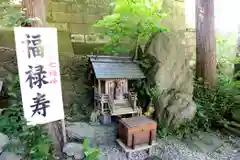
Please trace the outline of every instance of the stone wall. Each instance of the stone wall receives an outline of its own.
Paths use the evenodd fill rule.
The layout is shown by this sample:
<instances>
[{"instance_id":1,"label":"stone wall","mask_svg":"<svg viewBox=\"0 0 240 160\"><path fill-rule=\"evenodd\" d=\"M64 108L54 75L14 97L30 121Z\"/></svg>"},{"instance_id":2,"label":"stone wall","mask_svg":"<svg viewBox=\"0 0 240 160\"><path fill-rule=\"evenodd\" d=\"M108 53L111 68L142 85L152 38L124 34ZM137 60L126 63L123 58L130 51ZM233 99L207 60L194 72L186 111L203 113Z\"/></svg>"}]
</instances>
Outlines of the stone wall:
<instances>
[{"instance_id":1,"label":"stone wall","mask_svg":"<svg viewBox=\"0 0 240 160\"><path fill-rule=\"evenodd\" d=\"M51 0L48 7L48 15L47 19L49 23L50 26L54 26L61 30L66 30L73 34L91 34L93 30L92 29L92 24L94 24L97 20L101 19L104 15L108 15L111 11L111 7L110 6L111 0L74 0L70 1L56 0Z\"/></svg>"},{"instance_id":2,"label":"stone wall","mask_svg":"<svg viewBox=\"0 0 240 160\"><path fill-rule=\"evenodd\" d=\"M77 34L88 35L94 33L93 24L104 16L110 14L112 10L111 2L115 0L49 0L49 3L47 11L47 19L49 26L54 26L59 30L66 31L72 34ZM162 23L170 28L181 29L181 30L185 29L185 25L182 25L185 21L184 0L164 0L164 7L170 10L171 13L169 17L172 20L167 20ZM0 16L4 15L4 9L10 10L11 12L15 11L19 11L20 7L19 5L13 6L15 7L11 7L4 5L0 5ZM0 19L0 25L7 22L2 20L2 16Z\"/></svg>"}]
</instances>

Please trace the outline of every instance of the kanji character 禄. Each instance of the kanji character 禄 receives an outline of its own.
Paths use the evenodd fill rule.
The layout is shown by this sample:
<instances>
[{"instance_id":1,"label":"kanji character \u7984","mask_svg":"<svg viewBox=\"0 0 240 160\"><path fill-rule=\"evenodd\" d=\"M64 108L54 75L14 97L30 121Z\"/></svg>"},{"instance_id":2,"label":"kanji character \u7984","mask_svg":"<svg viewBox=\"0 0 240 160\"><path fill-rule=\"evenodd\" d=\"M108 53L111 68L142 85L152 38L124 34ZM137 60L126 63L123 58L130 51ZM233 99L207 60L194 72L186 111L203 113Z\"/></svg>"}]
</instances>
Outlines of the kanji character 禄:
<instances>
[{"instance_id":1,"label":"kanji character \u7984","mask_svg":"<svg viewBox=\"0 0 240 160\"><path fill-rule=\"evenodd\" d=\"M40 88L41 88L43 84L47 84L50 83L46 80L44 79L46 79L46 75L44 74L48 73L43 69L45 67L42 65L38 65L34 67L30 65L28 66L29 68L29 70L24 73L28 75L26 82L30 81L29 82L29 86L32 90L33 86L33 85L37 85L39 89ZM35 72L34 70L35 68Z\"/></svg>"}]
</instances>

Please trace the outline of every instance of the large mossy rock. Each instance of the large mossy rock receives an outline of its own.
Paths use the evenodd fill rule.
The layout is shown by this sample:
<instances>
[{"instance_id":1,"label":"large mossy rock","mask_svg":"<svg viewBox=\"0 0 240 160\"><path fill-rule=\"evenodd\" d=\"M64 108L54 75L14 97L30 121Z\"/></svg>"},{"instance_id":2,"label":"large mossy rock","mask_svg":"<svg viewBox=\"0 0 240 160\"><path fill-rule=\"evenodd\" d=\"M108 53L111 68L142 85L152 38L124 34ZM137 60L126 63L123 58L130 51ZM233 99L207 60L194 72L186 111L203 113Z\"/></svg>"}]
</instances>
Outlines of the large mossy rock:
<instances>
[{"instance_id":1,"label":"large mossy rock","mask_svg":"<svg viewBox=\"0 0 240 160\"><path fill-rule=\"evenodd\" d=\"M183 123L187 120L190 120L194 118L196 110L196 105L192 99L193 87L193 77L192 72L189 66L189 62L192 56L193 55L185 53L184 38L184 33L176 32L158 32L152 39L147 50L147 52L151 57L156 62L153 68L148 72L152 74L148 76L150 80L154 80L157 90L159 93L159 97L156 103L155 102L157 116L159 120L164 120L168 123L166 124L175 127Z\"/></svg>"}]
</instances>

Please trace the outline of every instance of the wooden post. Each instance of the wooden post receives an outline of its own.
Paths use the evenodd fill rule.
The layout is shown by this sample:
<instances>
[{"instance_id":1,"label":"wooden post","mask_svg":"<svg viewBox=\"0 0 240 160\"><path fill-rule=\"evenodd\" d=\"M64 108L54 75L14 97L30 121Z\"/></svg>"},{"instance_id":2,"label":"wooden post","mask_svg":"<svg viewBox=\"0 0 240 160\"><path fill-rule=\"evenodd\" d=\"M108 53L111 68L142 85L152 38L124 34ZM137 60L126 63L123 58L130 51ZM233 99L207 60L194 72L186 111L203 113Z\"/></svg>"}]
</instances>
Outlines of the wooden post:
<instances>
[{"instance_id":1,"label":"wooden post","mask_svg":"<svg viewBox=\"0 0 240 160\"><path fill-rule=\"evenodd\" d=\"M108 94L109 93L108 89L109 81L106 80L105 83L105 94Z\"/></svg>"},{"instance_id":2,"label":"wooden post","mask_svg":"<svg viewBox=\"0 0 240 160\"><path fill-rule=\"evenodd\" d=\"M66 144L67 142L66 129L65 120L63 120L65 119L61 120L62 129L63 139L63 143Z\"/></svg>"},{"instance_id":3,"label":"wooden post","mask_svg":"<svg viewBox=\"0 0 240 160\"><path fill-rule=\"evenodd\" d=\"M22 24L23 27L45 27L47 23L46 20L46 13L48 2L48 0L23 0L22 3L22 10L25 11L25 17L27 18L31 18L31 21L27 24ZM53 146L55 154L59 158L63 156L62 151L62 149L65 142L66 144L66 138L65 123L63 119L62 122L62 128L58 122L54 122L47 124L44 126L48 132L48 133L51 137L53 141Z\"/></svg>"},{"instance_id":4,"label":"wooden post","mask_svg":"<svg viewBox=\"0 0 240 160\"><path fill-rule=\"evenodd\" d=\"M102 100L101 103L101 113L104 114L104 110Z\"/></svg>"},{"instance_id":5,"label":"wooden post","mask_svg":"<svg viewBox=\"0 0 240 160\"><path fill-rule=\"evenodd\" d=\"M98 80L98 91L101 95L101 80Z\"/></svg>"},{"instance_id":6,"label":"wooden post","mask_svg":"<svg viewBox=\"0 0 240 160\"><path fill-rule=\"evenodd\" d=\"M149 145L152 145L153 135L153 131L155 130L151 130L150 133L149 141Z\"/></svg>"},{"instance_id":7,"label":"wooden post","mask_svg":"<svg viewBox=\"0 0 240 160\"><path fill-rule=\"evenodd\" d=\"M135 143L136 139L135 141L135 136L136 135L132 134L132 148L134 151L135 147Z\"/></svg>"},{"instance_id":8,"label":"wooden post","mask_svg":"<svg viewBox=\"0 0 240 160\"><path fill-rule=\"evenodd\" d=\"M125 93L126 93L130 92L128 90L128 79L125 79Z\"/></svg>"}]
</instances>

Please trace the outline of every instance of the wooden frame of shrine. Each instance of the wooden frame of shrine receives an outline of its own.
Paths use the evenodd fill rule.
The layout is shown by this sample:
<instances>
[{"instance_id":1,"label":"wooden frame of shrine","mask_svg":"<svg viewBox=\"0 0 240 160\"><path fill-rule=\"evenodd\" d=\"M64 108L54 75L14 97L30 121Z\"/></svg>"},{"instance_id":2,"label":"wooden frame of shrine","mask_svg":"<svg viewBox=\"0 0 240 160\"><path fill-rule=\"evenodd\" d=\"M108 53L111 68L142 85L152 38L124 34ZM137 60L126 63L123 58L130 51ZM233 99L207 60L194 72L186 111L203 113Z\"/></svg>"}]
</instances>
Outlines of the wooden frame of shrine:
<instances>
[{"instance_id":1,"label":"wooden frame of shrine","mask_svg":"<svg viewBox=\"0 0 240 160\"><path fill-rule=\"evenodd\" d=\"M94 108L100 111L101 114L105 114L107 113L113 116L113 115L117 116L129 114L133 114L138 113L138 108L136 103L137 101L137 94L130 91L129 84L129 80L136 80L145 78L143 73L138 66L134 60L133 62L131 57L104 56L100 55L89 55L88 58L88 78L93 82L94 92Z\"/></svg>"}]
</instances>

